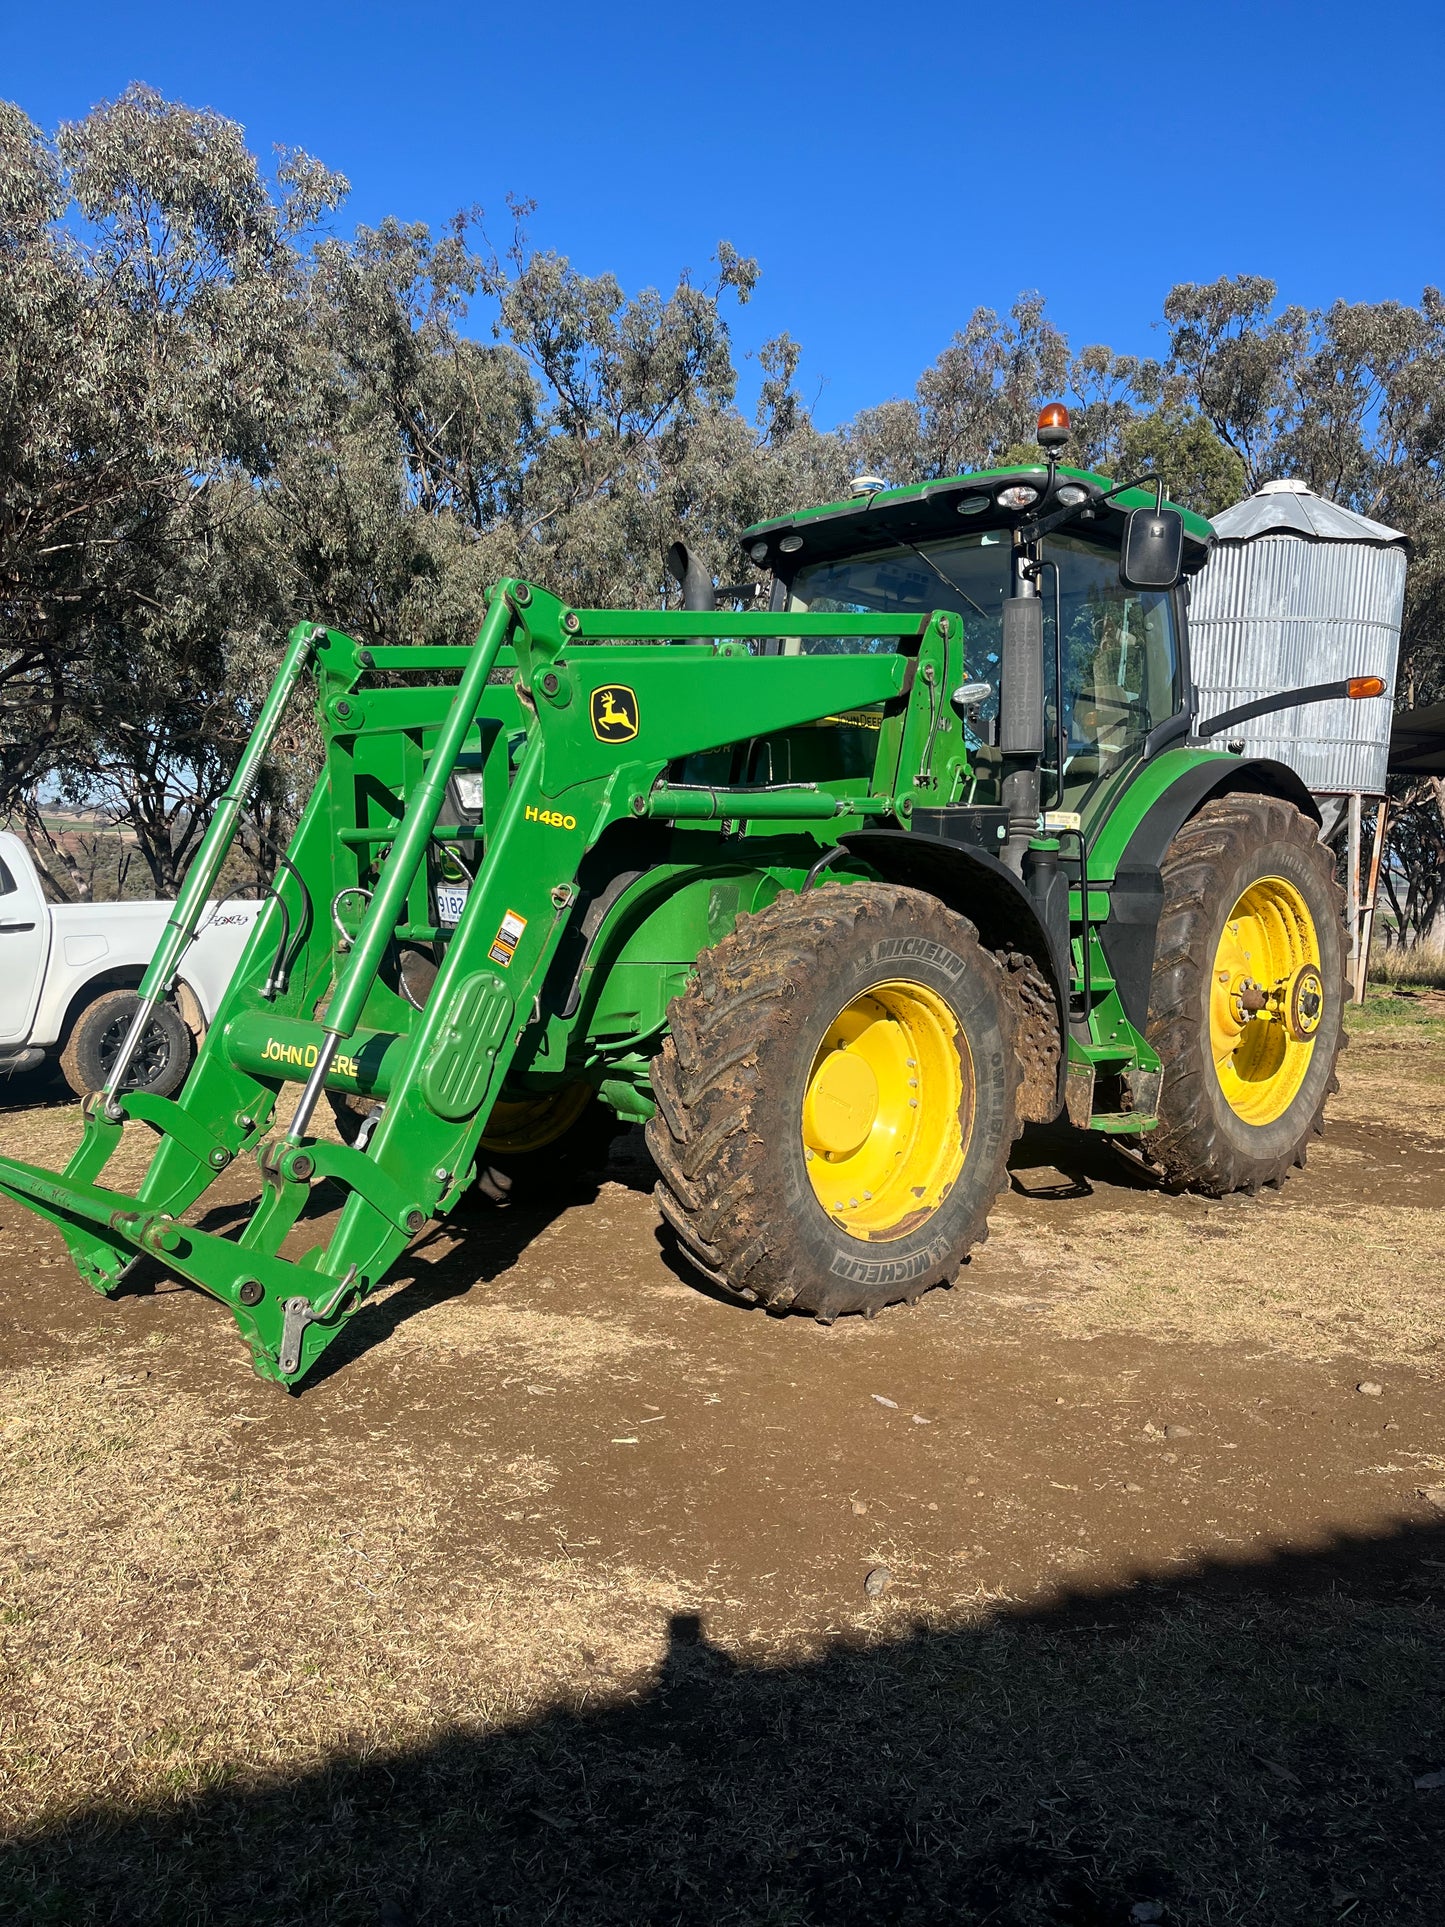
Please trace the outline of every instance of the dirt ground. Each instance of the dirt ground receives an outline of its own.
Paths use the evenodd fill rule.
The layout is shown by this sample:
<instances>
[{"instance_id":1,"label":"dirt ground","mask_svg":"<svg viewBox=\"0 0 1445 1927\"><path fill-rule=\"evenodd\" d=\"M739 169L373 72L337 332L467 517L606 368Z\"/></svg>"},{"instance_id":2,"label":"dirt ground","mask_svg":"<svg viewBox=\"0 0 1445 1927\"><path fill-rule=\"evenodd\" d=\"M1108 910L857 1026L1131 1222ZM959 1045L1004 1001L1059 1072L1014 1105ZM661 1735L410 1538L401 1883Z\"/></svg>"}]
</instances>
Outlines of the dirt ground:
<instances>
[{"instance_id":1,"label":"dirt ground","mask_svg":"<svg viewBox=\"0 0 1445 1927\"><path fill-rule=\"evenodd\" d=\"M740 1309L697 1287L661 1235L641 1143L626 1138L598 1191L544 1214L482 1210L431 1232L296 1396L259 1382L223 1308L162 1278L114 1302L90 1295L40 1221L0 1207L0 1809L12 1842L0 1913L17 1923L846 1922L1438 1922L1445 1908L1445 997L1384 995L1356 1017L1327 1134L1283 1193L1215 1202L1161 1194L1100 1145L1046 1133L1021 1144L989 1238L950 1293L832 1329ZM44 1164L64 1160L79 1117L49 1084L0 1116L0 1149ZM145 1154L128 1141L117 1185Z\"/></svg>"}]
</instances>

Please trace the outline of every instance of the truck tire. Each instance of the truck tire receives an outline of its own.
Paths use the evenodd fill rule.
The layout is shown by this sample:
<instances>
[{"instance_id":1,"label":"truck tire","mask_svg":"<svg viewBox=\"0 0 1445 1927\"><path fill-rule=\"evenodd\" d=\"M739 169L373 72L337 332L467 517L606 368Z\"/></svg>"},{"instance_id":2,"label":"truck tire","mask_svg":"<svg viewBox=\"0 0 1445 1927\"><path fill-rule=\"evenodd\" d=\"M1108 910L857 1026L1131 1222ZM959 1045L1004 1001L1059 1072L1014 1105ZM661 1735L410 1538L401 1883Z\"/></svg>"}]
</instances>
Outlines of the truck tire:
<instances>
[{"instance_id":1,"label":"truck tire","mask_svg":"<svg viewBox=\"0 0 1445 1927\"><path fill-rule=\"evenodd\" d=\"M1002 1186L1016 1123L1013 1023L999 963L981 946L973 926L921 891L874 883L828 885L740 918L732 934L702 954L686 991L669 1006L670 1034L652 1070L657 1112L646 1128L648 1144L661 1175L655 1192L661 1212L700 1271L747 1302L810 1313L825 1323L848 1311L868 1314L952 1281L969 1249L985 1239L987 1215Z\"/></svg>"},{"instance_id":2,"label":"truck tire","mask_svg":"<svg viewBox=\"0 0 1445 1927\"><path fill-rule=\"evenodd\" d=\"M1208 803L1176 835L1162 864L1163 896L1146 1036L1164 1065L1159 1127L1147 1147L1168 1182L1215 1196L1282 1182L1292 1167L1304 1165L1309 1139L1321 1132L1324 1101L1337 1089L1336 1062L1341 1045L1346 955L1341 905L1332 856L1319 842L1317 827L1294 805L1269 797L1231 796Z\"/></svg>"},{"instance_id":3,"label":"truck tire","mask_svg":"<svg viewBox=\"0 0 1445 1927\"><path fill-rule=\"evenodd\" d=\"M61 1075L79 1098L103 1088L141 1002L137 991L119 988L102 994L78 1014L60 1058ZM174 1093L185 1079L195 1053L192 1038L176 1007L166 1002L157 1005L132 1063L123 1089L168 1097Z\"/></svg>"}]
</instances>

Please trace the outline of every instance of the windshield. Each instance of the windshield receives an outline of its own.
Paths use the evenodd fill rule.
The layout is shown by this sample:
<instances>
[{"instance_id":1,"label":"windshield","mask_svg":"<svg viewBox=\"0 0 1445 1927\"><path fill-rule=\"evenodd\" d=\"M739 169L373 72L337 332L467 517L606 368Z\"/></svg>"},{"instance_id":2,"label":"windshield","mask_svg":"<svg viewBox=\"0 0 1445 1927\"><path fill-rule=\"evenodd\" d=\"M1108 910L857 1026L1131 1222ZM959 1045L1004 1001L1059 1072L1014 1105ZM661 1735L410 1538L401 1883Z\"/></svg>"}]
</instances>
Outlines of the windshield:
<instances>
[{"instance_id":1,"label":"windshield","mask_svg":"<svg viewBox=\"0 0 1445 1927\"><path fill-rule=\"evenodd\" d=\"M994 530L921 545L933 568L911 551L894 546L878 552L802 567L793 578L788 608L817 613L920 613L943 609L963 615L969 676L984 680L995 680L1002 604L1009 590L1009 537ZM824 652L896 648L895 637L862 643L828 638L806 642L803 649Z\"/></svg>"},{"instance_id":2,"label":"windshield","mask_svg":"<svg viewBox=\"0 0 1445 1927\"><path fill-rule=\"evenodd\" d=\"M1045 795L1073 809L1095 784L1138 754L1151 729L1178 711L1181 697L1171 597L1126 589L1119 583L1117 552L1065 537L1046 541L1042 589L1045 623L1045 685L1049 740ZM966 680L990 683L992 694L964 717L975 781L968 802L998 802L1001 761L996 747L1001 609L1010 588L1010 542L1006 533L987 530L920 545L928 560L900 547L801 567L791 581L788 608L817 613L907 613L946 610L962 618ZM1063 666L1064 780L1050 782L1058 707L1055 683L1055 568ZM805 640L804 651L893 650L897 639L839 640Z\"/></svg>"}]
</instances>

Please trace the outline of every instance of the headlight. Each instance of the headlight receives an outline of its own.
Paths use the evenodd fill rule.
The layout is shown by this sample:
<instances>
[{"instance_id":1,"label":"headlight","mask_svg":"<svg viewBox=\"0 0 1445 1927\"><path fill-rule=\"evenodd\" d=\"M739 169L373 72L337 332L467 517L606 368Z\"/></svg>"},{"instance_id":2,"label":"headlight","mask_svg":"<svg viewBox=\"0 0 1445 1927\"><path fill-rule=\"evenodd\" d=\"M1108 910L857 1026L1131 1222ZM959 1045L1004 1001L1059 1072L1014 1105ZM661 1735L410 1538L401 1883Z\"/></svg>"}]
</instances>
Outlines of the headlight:
<instances>
[{"instance_id":1,"label":"headlight","mask_svg":"<svg viewBox=\"0 0 1445 1927\"><path fill-rule=\"evenodd\" d=\"M751 560L756 564L762 565L767 559L768 553L768 545L766 541L760 541L753 544L748 551Z\"/></svg>"},{"instance_id":2,"label":"headlight","mask_svg":"<svg viewBox=\"0 0 1445 1927\"><path fill-rule=\"evenodd\" d=\"M479 815L483 808L483 780L480 772L458 769L452 774L460 806L469 814Z\"/></svg>"},{"instance_id":3,"label":"headlight","mask_svg":"<svg viewBox=\"0 0 1445 1927\"><path fill-rule=\"evenodd\" d=\"M1055 499L1062 505L1074 506L1089 500L1089 490L1081 485L1069 483L1058 488Z\"/></svg>"},{"instance_id":4,"label":"headlight","mask_svg":"<svg viewBox=\"0 0 1445 1927\"><path fill-rule=\"evenodd\" d=\"M782 554L792 554L798 552L803 546L803 538L796 534L790 534L783 537L778 544Z\"/></svg>"},{"instance_id":5,"label":"headlight","mask_svg":"<svg viewBox=\"0 0 1445 1927\"><path fill-rule=\"evenodd\" d=\"M1025 485L1012 485L1000 491L997 497L999 504L1009 509L1026 509L1038 500L1039 491L1035 488Z\"/></svg>"},{"instance_id":6,"label":"headlight","mask_svg":"<svg viewBox=\"0 0 1445 1927\"><path fill-rule=\"evenodd\" d=\"M975 515L988 509L991 505L991 499L988 495L974 494L962 498L956 505L956 512L961 515Z\"/></svg>"}]
</instances>

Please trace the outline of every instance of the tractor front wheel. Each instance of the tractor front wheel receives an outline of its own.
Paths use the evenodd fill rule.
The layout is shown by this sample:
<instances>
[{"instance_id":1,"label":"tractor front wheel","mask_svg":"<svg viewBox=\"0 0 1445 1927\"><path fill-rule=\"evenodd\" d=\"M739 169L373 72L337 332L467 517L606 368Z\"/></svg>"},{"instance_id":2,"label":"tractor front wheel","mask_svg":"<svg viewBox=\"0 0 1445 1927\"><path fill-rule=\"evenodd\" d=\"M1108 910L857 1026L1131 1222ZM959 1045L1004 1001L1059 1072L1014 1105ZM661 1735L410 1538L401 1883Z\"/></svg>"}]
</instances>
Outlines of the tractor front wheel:
<instances>
[{"instance_id":1,"label":"tractor front wheel","mask_svg":"<svg viewBox=\"0 0 1445 1927\"><path fill-rule=\"evenodd\" d=\"M555 1094L502 1098L494 1105L478 1150L478 1189L498 1203L545 1203L567 1195L605 1168L615 1139L624 1126L587 1084L575 1084Z\"/></svg>"},{"instance_id":2,"label":"tractor front wheel","mask_svg":"<svg viewBox=\"0 0 1445 1927\"><path fill-rule=\"evenodd\" d=\"M952 1280L969 1248L985 1238L987 1214L1002 1185L1014 1128L1015 1062L1013 1024L1002 972L967 921L921 891L861 882L789 896L738 922L732 934L702 954L687 990L669 1009L670 1035L652 1071L657 1110L646 1135L659 1172L658 1205L698 1269L748 1302L809 1313L826 1322L848 1311L869 1313Z\"/></svg>"},{"instance_id":3,"label":"tractor front wheel","mask_svg":"<svg viewBox=\"0 0 1445 1927\"><path fill-rule=\"evenodd\" d=\"M494 1105L477 1152L476 1189L495 1203L538 1204L566 1198L607 1165L613 1142L624 1126L587 1084L575 1084L555 1093L502 1098ZM340 1136L347 1145L357 1145L369 1120L384 1108L376 1099L356 1094L327 1093Z\"/></svg>"},{"instance_id":4,"label":"tractor front wheel","mask_svg":"<svg viewBox=\"0 0 1445 1927\"><path fill-rule=\"evenodd\" d=\"M1208 803L1177 834L1162 865L1165 895L1158 936L1147 1034L1164 1067L1160 1123L1147 1148L1170 1182L1215 1195L1281 1182L1292 1167L1303 1165L1310 1136L1321 1132L1324 1102L1337 1087L1335 1068L1342 1037L1344 934L1333 861L1313 822L1294 806L1274 798L1234 795Z\"/></svg>"}]
</instances>

